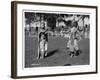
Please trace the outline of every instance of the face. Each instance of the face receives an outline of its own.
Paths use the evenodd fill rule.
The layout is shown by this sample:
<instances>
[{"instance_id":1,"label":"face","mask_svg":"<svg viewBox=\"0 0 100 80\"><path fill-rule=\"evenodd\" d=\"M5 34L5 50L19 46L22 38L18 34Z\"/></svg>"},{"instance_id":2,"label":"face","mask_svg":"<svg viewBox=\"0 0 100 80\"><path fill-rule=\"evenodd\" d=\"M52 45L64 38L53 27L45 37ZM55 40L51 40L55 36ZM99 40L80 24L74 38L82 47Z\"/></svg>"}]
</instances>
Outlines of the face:
<instances>
[{"instance_id":1,"label":"face","mask_svg":"<svg viewBox=\"0 0 100 80\"><path fill-rule=\"evenodd\" d=\"M83 29L83 26L79 26L79 29Z\"/></svg>"}]
</instances>

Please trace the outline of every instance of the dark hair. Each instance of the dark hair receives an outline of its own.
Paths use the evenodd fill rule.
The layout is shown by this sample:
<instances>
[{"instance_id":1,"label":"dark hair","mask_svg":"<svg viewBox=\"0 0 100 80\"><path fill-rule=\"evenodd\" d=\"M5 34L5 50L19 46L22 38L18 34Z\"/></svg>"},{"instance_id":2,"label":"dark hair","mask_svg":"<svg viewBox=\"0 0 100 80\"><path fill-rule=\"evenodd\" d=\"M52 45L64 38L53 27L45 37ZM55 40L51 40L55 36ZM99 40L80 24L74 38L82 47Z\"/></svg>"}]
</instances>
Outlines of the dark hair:
<instances>
[{"instance_id":1,"label":"dark hair","mask_svg":"<svg viewBox=\"0 0 100 80\"><path fill-rule=\"evenodd\" d=\"M74 23L73 21L73 26L76 27L78 26L78 22L76 20Z\"/></svg>"},{"instance_id":2,"label":"dark hair","mask_svg":"<svg viewBox=\"0 0 100 80\"><path fill-rule=\"evenodd\" d=\"M45 34L42 32L41 33L40 31L39 38L43 35Z\"/></svg>"},{"instance_id":3,"label":"dark hair","mask_svg":"<svg viewBox=\"0 0 100 80\"><path fill-rule=\"evenodd\" d=\"M48 38L47 33L43 32L40 32L39 37L40 39L43 34L44 36L44 40L45 38L47 42L48 40L47 36Z\"/></svg>"}]
</instances>

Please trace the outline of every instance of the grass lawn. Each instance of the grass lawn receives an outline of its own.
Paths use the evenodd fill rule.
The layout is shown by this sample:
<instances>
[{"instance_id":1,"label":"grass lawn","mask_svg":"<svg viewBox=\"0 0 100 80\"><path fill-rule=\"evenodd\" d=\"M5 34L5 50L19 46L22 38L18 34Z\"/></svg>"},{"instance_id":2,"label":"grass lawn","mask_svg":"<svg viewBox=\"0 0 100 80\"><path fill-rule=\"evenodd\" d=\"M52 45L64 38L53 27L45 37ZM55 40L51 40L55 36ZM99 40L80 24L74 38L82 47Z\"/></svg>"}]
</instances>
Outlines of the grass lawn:
<instances>
[{"instance_id":1,"label":"grass lawn","mask_svg":"<svg viewBox=\"0 0 100 80\"><path fill-rule=\"evenodd\" d=\"M43 59L36 59L37 55L38 43L38 38L34 37L32 37L26 36L25 41L25 67L39 67L54 66L64 66L79 65L88 65L89 63L89 39L85 39L80 41L79 44L80 49L82 50L82 54L79 55L79 56L71 58L68 54L68 50L66 50L67 41L69 41L65 38L61 37L50 37L49 35L48 39L49 37L48 42L48 56Z\"/></svg>"}]
</instances>

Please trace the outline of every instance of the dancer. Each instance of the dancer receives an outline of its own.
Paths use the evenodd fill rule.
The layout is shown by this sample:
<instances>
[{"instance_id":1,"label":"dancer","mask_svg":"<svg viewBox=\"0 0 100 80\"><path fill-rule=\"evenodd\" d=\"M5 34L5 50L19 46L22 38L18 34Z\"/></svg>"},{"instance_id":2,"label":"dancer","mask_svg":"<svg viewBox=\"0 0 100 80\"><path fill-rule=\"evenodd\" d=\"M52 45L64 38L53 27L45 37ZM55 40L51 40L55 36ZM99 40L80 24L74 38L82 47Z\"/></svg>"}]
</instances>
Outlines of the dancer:
<instances>
[{"instance_id":1,"label":"dancer","mask_svg":"<svg viewBox=\"0 0 100 80\"><path fill-rule=\"evenodd\" d=\"M72 28L71 29L71 33L70 38L68 44L69 44L69 48L70 54L68 54L72 57L77 56L79 55L81 51L80 51L78 43L79 41L79 34L77 28L78 25L77 22L74 22Z\"/></svg>"},{"instance_id":2,"label":"dancer","mask_svg":"<svg viewBox=\"0 0 100 80\"><path fill-rule=\"evenodd\" d=\"M38 58L43 59L46 55L47 57L47 37L46 39L47 35L44 33L46 32L40 32L39 35L39 42L38 55L37 59L40 59Z\"/></svg>"}]
</instances>

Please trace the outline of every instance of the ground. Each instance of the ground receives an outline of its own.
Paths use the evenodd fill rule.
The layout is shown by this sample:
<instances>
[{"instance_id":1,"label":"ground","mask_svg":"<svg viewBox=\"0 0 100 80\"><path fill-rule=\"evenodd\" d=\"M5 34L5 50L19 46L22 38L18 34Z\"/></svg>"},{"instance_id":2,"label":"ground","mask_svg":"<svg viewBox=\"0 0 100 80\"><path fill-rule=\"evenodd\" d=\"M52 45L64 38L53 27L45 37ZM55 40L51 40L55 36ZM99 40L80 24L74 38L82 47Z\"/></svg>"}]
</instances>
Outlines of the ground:
<instances>
[{"instance_id":1,"label":"ground","mask_svg":"<svg viewBox=\"0 0 100 80\"><path fill-rule=\"evenodd\" d=\"M37 37L31 37L33 36L29 37L31 36L26 36L25 39L25 67L40 67L55 66L66 66L81 65L88 65L89 63L89 39L84 39L79 42L79 46L82 51L82 52L79 56L71 58L68 54L69 54L68 50L66 49L67 41L69 41L65 38L61 37L49 37L48 42L48 56L43 59L37 59L37 55L38 41Z\"/></svg>"}]
</instances>

